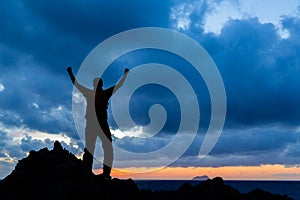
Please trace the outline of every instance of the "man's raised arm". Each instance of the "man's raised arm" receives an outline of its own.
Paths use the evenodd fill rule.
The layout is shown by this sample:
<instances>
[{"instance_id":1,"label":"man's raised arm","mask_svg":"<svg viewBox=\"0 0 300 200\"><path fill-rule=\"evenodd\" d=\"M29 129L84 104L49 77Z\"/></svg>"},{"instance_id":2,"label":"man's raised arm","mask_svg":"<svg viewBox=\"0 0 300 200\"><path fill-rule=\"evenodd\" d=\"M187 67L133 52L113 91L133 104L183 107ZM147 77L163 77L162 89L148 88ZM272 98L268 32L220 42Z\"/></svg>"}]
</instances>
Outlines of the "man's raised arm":
<instances>
[{"instance_id":1,"label":"man's raised arm","mask_svg":"<svg viewBox=\"0 0 300 200\"><path fill-rule=\"evenodd\" d=\"M81 93L85 93L88 89L82 85L77 82L75 77L72 71L72 68L71 67L67 67L67 71L72 82Z\"/></svg>"},{"instance_id":2,"label":"man's raised arm","mask_svg":"<svg viewBox=\"0 0 300 200\"><path fill-rule=\"evenodd\" d=\"M68 66L67 71L71 80L74 85L76 80L74 75L74 73L73 75L72 69L73 68L69 67Z\"/></svg>"},{"instance_id":3,"label":"man's raised arm","mask_svg":"<svg viewBox=\"0 0 300 200\"><path fill-rule=\"evenodd\" d=\"M122 86L124 83L129 72L129 69L127 68L125 68L124 73L120 80L119 81L114 87L114 92L116 92L121 86L122 88Z\"/></svg>"}]
</instances>

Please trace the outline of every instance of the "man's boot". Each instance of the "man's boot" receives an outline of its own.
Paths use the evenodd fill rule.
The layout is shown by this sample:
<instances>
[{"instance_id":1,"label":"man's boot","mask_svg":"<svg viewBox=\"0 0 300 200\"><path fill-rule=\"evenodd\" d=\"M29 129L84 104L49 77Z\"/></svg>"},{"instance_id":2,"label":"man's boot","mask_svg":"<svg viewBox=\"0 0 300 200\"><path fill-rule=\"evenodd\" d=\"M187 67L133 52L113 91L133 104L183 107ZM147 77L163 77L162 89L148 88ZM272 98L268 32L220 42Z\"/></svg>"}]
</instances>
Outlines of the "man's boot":
<instances>
[{"instance_id":1,"label":"man's boot","mask_svg":"<svg viewBox=\"0 0 300 200\"><path fill-rule=\"evenodd\" d=\"M103 164L103 171L102 175L104 179L111 180L111 176L110 175L111 171L111 167L107 166L108 165Z\"/></svg>"}]
</instances>

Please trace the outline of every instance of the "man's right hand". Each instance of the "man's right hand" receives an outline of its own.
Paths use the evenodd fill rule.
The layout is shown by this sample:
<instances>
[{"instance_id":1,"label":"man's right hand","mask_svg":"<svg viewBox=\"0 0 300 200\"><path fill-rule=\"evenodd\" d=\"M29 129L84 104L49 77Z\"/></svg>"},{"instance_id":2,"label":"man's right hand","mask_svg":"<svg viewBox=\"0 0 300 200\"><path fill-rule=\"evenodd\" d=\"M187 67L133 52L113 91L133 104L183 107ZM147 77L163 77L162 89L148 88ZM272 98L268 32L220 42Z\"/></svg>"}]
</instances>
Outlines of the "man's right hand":
<instances>
[{"instance_id":1,"label":"man's right hand","mask_svg":"<svg viewBox=\"0 0 300 200\"><path fill-rule=\"evenodd\" d=\"M69 67L67 67L68 74L70 77L73 84L74 84L76 80L74 75L72 71L72 69L69 65Z\"/></svg>"},{"instance_id":2,"label":"man's right hand","mask_svg":"<svg viewBox=\"0 0 300 200\"><path fill-rule=\"evenodd\" d=\"M67 70L70 74L72 71L72 69L70 66L68 68L67 66Z\"/></svg>"}]
</instances>

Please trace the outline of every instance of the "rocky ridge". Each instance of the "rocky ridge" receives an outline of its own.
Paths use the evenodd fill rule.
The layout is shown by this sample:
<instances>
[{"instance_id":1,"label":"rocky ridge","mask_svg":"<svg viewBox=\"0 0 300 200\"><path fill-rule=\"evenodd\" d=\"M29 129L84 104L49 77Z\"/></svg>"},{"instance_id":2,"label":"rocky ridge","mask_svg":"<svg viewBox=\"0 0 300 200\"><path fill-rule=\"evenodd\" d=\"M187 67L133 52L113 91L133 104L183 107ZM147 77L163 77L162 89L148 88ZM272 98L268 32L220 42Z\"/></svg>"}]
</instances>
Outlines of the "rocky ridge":
<instances>
[{"instance_id":1,"label":"rocky ridge","mask_svg":"<svg viewBox=\"0 0 300 200\"><path fill-rule=\"evenodd\" d=\"M52 150L45 148L38 151L30 151L28 156L20 160L13 171L5 178L0 183L0 200L7 200L30 199L32 200L39 199L51 200L92 199L107 199L111 200L118 199L144 199L142 200L189 199L217 200L221 199L240 200L255 200L259 199L276 200L292 200L285 195L272 194L268 192L258 189L252 190L251 192L242 194L237 190L225 184L221 177L217 177L200 182L196 185L192 186L188 183L183 184L178 190L170 191L154 191L139 189L134 180L130 179L125 180L114 178L111 180L106 180L84 169L82 161L74 155L62 147L60 143L56 141Z\"/></svg>"}]
</instances>

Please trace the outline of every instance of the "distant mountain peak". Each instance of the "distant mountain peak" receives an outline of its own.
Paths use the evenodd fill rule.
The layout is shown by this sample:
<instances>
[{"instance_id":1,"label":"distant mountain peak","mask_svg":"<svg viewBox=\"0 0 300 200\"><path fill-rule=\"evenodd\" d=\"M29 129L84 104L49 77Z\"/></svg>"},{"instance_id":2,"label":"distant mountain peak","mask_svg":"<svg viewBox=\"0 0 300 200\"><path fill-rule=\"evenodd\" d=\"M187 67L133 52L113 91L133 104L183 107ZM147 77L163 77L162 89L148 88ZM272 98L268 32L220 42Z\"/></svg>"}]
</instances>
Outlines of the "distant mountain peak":
<instances>
[{"instance_id":1,"label":"distant mountain peak","mask_svg":"<svg viewBox=\"0 0 300 200\"><path fill-rule=\"evenodd\" d=\"M201 175L203 176L197 176L192 179L192 180L203 181L207 180L210 178L206 175Z\"/></svg>"}]
</instances>

